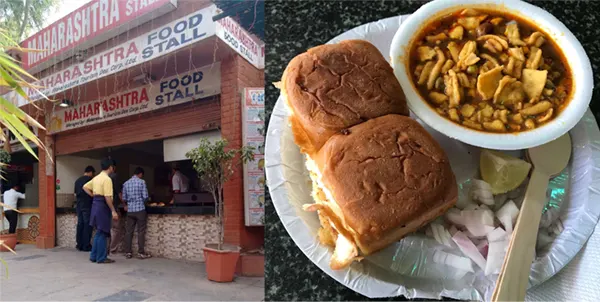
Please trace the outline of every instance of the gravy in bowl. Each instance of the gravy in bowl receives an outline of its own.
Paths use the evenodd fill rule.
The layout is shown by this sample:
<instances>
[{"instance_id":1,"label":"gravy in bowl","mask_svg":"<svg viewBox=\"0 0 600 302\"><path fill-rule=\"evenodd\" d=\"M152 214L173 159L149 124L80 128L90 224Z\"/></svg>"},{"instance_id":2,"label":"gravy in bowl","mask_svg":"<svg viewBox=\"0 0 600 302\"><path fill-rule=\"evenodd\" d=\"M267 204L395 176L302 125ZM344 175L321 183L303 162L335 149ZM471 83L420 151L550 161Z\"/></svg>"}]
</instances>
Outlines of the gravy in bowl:
<instances>
[{"instance_id":1,"label":"gravy in bowl","mask_svg":"<svg viewBox=\"0 0 600 302\"><path fill-rule=\"evenodd\" d=\"M442 116L453 122L471 129L496 133L521 132L537 128L552 120L568 105L573 89L573 77L566 60L560 49L552 39L534 24L520 17L504 12L481 9L461 9L430 22L421 30L411 47L408 69L414 85L423 99Z\"/></svg>"}]
</instances>

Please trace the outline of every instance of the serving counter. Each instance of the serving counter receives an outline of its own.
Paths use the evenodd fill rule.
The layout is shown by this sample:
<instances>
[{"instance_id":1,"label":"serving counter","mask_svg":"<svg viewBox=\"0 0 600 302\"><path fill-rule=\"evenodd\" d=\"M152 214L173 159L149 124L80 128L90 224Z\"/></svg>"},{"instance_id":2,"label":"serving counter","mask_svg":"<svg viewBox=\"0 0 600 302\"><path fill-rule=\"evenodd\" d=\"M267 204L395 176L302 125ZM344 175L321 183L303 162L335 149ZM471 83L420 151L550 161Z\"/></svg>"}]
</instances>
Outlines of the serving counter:
<instances>
[{"instance_id":1,"label":"serving counter","mask_svg":"<svg viewBox=\"0 0 600 302\"><path fill-rule=\"evenodd\" d=\"M204 261L202 248L208 243L212 243L218 240L218 230L217 219L214 215L214 207L210 206L165 206L163 207L146 207L148 218L146 236L146 252L158 257L196 261ZM70 247L76 247L76 234L77 216L75 208L56 208L57 246ZM134 233L133 246L133 252L137 252L137 234Z\"/></svg>"}]
</instances>

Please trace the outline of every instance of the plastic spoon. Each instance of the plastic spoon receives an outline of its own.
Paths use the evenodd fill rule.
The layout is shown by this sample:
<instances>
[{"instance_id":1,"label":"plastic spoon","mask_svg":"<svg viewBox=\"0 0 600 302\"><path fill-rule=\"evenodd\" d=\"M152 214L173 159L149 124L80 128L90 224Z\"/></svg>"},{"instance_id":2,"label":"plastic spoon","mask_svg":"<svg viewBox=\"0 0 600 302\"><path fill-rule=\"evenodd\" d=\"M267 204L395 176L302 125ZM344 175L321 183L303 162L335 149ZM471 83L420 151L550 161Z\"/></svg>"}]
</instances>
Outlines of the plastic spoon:
<instances>
[{"instance_id":1,"label":"plastic spoon","mask_svg":"<svg viewBox=\"0 0 600 302\"><path fill-rule=\"evenodd\" d=\"M537 147L529 149L527 153L529 159L533 166L533 169L521 209L519 214L496 286L491 301L524 301L535 250L536 241L543 208L547 200L546 192L550 178L565 169L570 158L572 148L570 137L568 133L553 141Z\"/></svg>"}]
</instances>

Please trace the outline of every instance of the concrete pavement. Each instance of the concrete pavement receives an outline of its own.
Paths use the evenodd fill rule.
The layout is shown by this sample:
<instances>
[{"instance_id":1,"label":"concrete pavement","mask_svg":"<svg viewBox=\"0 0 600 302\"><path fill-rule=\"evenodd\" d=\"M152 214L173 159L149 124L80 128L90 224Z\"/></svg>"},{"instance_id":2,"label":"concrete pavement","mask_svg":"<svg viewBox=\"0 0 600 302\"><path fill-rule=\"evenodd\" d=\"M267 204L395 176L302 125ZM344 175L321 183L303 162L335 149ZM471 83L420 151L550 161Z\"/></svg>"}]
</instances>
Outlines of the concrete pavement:
<instances>
[{"instance_id":1,"label":"concrete pavement","mask_svg":"<svg viewBox=\"0 0 600 302\"><path fill-rule=\"evenodd\" d=\"M237 277L233 283L219 283L207 281L204 263L154 258L143 260L135 259L126 259L121 255L116 255L111 258L117 261L112 264L97 264L89 262L89 253L79 252L74 249L60 248L41 250L29 245L17 245L17 255L10 253L0 253L0 257L5 260L9 270L7 279L5 267L0 264L0 301L178 301L259 301L264 299L264 278L255 278Z\"/></svg>"}]
</instances>

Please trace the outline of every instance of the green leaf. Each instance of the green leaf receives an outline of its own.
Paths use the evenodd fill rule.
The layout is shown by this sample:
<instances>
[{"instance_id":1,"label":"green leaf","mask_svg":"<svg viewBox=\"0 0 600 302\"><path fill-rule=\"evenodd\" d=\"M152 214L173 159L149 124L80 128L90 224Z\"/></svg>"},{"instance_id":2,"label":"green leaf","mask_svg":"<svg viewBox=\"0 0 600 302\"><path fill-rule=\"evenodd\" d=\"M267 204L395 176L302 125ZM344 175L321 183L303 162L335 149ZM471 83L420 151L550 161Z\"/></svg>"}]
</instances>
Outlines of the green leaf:
<instances>
[{"instance_id":1,"label":"green leaf","mask_svg":"<svg viewBox=\"0 0 600 302\"><path fill-rule=\"evenodd\" d=\"M31 137L30 140L37 144L39 140L22 122L12 115L4 111L0 111L0 118L4 119L3 125L7 127L19 141L28 152L37 160L39 160L38 157L28 144L26 140L22 137L21 132L27 137ZM17 126L23 132L17 131Z\"/></svg>"},{"instance_id":2,"label":"green leaf","mask_svg":"<svg viewBox=\"0 0 600 302\"><path fill-rule=\"evenodd\" d=\"M0 261L5 268L6 277L8 280L8 276L9 272L7 263L1 258L0 257Z\"/></svg>"},{"instance_id":3,"label":"green leaf","mask_svg":"<svg viewBox=\"0 0 600 302\"><path fill-rule=\"evenodd\" d=\"M45 127L43 126L38 122L34 119L32 118L11 102L5 99L4 97L0 96L0 106L2 107L8 112L15 115L20 119L28 123L33 126L43 130L45 130Z\"/></svg>"},{"instance_id":4,"label":"green leaf","mask_svg":"<svg viewBox=\"0 0 600 302\"><path fill-rule=\"evenodd\" d=\"M22 74L30 78L35 81L37 81L37 79L22 68L16 63L15 63L14 59L7 54L3 52L0 52L0 65L6 68L8 68L15 72L21 73Z\"/></svg>"}]
</instances>

